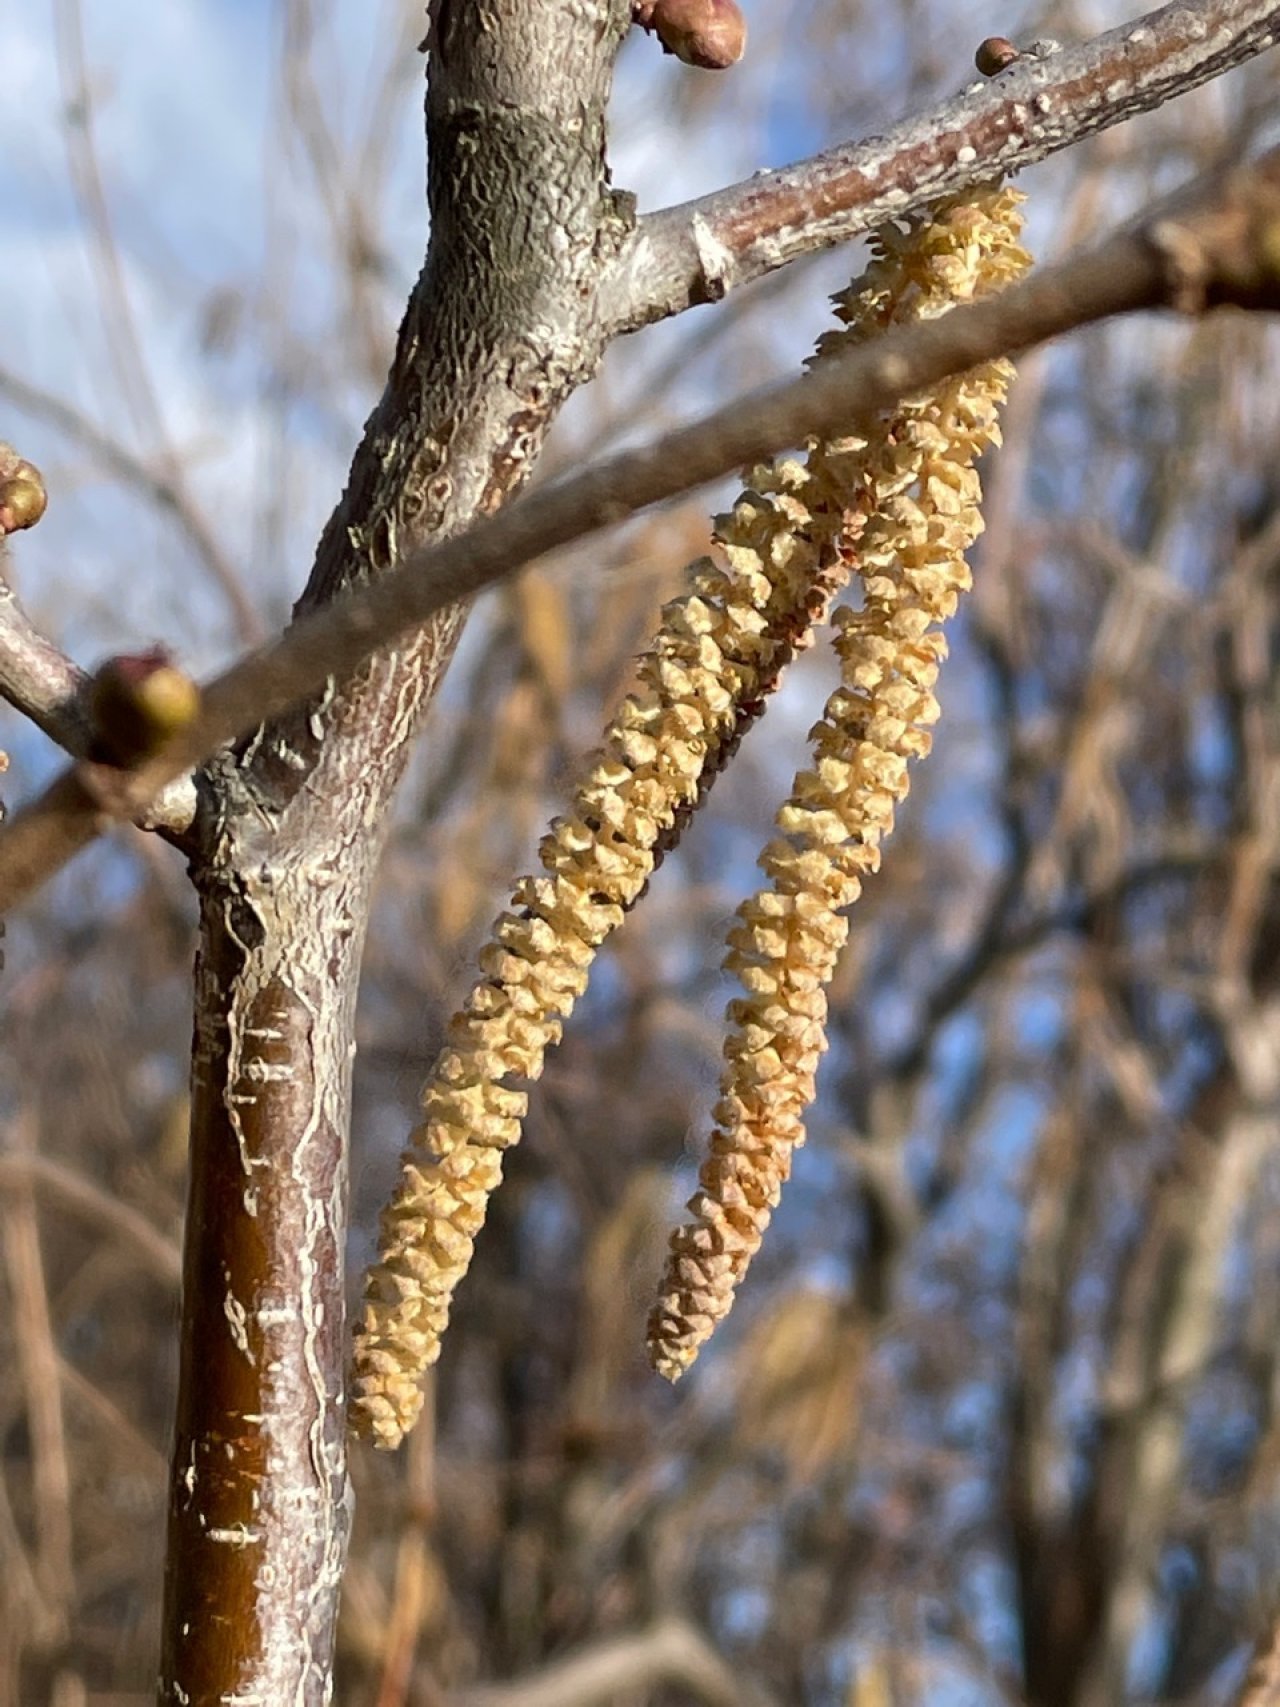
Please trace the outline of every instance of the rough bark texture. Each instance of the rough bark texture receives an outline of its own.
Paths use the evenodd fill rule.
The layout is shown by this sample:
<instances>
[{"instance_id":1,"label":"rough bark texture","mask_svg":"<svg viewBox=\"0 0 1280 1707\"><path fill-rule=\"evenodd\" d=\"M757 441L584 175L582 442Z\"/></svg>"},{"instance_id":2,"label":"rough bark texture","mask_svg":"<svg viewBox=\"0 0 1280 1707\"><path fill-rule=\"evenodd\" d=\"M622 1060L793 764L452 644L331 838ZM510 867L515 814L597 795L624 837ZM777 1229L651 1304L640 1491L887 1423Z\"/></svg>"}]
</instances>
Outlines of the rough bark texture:
<instances>
[{"instance_id":1,"label":"rough bark texture","mask_svg":"<svg viewBox=\"0 0 1280 1707\"><path fill-rule=\"evenodd\" d=\"M388 807L414 732L450 657L464 614L456 605L314 705L253 736L206 774L194 872L203 902L196 1007L192 1169L179 1415L171 1490L162 1700L318 1702L326 1699L348 1514L342 1387L344 1336L342 1265L352 1026L363 926ZM427 114L432 225L427 261L406 313L389 382L356 455L346 493L324 534L301 608L309 608L498 507L523 479L561 402L595 367L601 343L588 324L591 278L630 228L606 185L603 120L612 62L630 12L624 0L532 7L510 0L482 9L443 0L433 13Z\"/></svg>"},{"instance_id":2,"label":"rough bark texture","mask_svg":"<svg viewBox=\"0 0 1280 1707\"><path fill-rule=\"evenodd\" d=\"M167 1700L312 1701L327 1698L334 1615L348 1532L343 1408L337 1380L343 1356L342 1268L351 1028L362 928L331 884L316 902L315 872L304 866L277 877L266 867L256 876L204 884L193 1053L191 1186L184 1270L182 1377L173 1457L163 1670ZM325 924L324 937L297 929L299 919Z\"/></svg>"}]
</instances>

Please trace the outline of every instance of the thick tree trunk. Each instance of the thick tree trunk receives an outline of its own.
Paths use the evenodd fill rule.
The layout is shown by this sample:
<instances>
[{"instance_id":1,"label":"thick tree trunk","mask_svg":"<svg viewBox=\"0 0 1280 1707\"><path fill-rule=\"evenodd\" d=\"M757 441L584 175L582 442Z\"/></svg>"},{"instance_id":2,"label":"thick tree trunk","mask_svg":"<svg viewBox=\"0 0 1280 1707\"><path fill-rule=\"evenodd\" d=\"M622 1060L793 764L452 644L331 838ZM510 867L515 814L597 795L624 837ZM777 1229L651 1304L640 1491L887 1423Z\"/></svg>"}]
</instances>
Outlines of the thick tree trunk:
<instances>
[{"instance_id":1,"label":"thick tree trunk","mask_svg":"<svg viewBox=\"0 0 1280 1707\"><path fill-rule=\"evenodd\" d=\"M329 885L327 929L315 933L296 930L296 919L315 916L313 874L262 869L252 882L215 882L204 891L194 1044L191 1179L188 1210L180 1389L171 1489L162 1677L167 1701L327 1699L337 1596L348 1530L345 1430L341 1386L344 1340L341 1302L353 997L367 884Z\"/></svg>"},{"instance_id":2,"label":"thick tree trunk","mask_svg":"<svg viewBox=\"0 0 1280 1707\"><path fill-rule=\"evenodd\" d=\"M180 1397L171 1487L161 1700L320 1703L329 1697L335 1623L348 1526L342 1383L345 1345L342 1259L354 1004L373 870L410 743L456 643L464 612L454 606L358 676L216 762L205 775L193 875L202 898ZM627 209L607 189L604 115L613 60L630 16L627 0L558 5L495 0L484 10L443 0L434 8L428 107L432 233L427 262L406 313L388 386L367 427L344 497L322 538L304 609L499 507L524 479L563 400L595 369L604 339L594 320L595 286L631 228Z\"/></svg>"}]
</instances>

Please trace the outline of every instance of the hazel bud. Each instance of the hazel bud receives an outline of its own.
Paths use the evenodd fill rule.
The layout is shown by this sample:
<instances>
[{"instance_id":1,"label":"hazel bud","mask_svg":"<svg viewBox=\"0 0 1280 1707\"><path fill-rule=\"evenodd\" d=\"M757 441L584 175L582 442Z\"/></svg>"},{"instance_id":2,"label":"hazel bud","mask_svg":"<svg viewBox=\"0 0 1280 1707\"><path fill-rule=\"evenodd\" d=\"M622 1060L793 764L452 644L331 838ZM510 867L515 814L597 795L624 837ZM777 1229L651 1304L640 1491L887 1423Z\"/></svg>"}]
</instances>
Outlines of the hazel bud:
<instances>
[{"instance_id":1,"label":"hazel bud","mask_svg":"<svg viewBox=\"0 0 1280 1707\"><path fill-rule=\"evenodd\" d=\"M747 31L745 19L735 0L639 0L634 9L635 19L647 30L657 35L665 51L674 55L684 63L706 69L726 69L740 60L745 49Z\"/></svg>"},{"instance_id":2,"label":"hazel bud","mask_svg":"<svg viewBox=\"0 0 1280 1707\"><path fill-rule=\"evenodd\" d=\"M34 526L42 517L47 507L47 495L42 478L36 468L28 462L20 460L0 483L0 535L7 534Z\"/></svg>"},{"instance_id":3,"label":"hazel bud","mask_svg":"<svg viewBox=\"0 0 1280 1707\"><path fill-rule=\"evenodd\" d=\"M1019 49L1007 38L994 36L985 39L976 50L974 62L977 69L984 76L993 77L1020 58Z\"/></svg>"},{"instance_id":4,"label":"hazel bud","mask_svg":"<svg viewBox=\"0 0 1280 1707\"><path fill-rule=\"evenodd\" d=\"M124 767L136 765L159 751L171 738L194 720L199 708L199 690L194 681L172 663L165 649L157 647L145 653L120 655L107 660L94 675L88 696L94 731L92 756L102 761Z\"/></svg>"}]
</instances>

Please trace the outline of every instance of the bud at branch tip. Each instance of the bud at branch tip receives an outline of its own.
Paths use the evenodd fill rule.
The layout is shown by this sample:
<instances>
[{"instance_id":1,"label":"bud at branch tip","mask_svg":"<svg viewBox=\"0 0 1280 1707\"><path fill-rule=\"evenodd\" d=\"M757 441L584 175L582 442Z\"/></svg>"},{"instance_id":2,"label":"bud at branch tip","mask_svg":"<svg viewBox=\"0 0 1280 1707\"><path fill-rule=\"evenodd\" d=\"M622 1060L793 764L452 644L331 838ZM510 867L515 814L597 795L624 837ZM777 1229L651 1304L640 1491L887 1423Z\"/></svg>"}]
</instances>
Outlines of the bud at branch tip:
<instances>
[{"instance_id":1,"label":"bud at branch tip","mask_svg":"<svg viewBox=\"0 0 1280 1707\"><path fill-rule=\"evenodd\" d=\"M665 51L674 55L684 63L704 69L725 69L740 61L745 50L747 32L745 19L735 0L633 0L634 21L648 32L656 34Z\"/></svg>"},{"instance_id":2,"label":"bud at branch tip","mask_svg":"<svg viewBox=\"0 0 1280 1707\"><path fill-rule=\"evenodd\" d=\"M33 526L41 519L47 507L47 495L42 476L35 466L21 457L7 444L0 442L0 537Z\"/></svg>"}]
</instances>

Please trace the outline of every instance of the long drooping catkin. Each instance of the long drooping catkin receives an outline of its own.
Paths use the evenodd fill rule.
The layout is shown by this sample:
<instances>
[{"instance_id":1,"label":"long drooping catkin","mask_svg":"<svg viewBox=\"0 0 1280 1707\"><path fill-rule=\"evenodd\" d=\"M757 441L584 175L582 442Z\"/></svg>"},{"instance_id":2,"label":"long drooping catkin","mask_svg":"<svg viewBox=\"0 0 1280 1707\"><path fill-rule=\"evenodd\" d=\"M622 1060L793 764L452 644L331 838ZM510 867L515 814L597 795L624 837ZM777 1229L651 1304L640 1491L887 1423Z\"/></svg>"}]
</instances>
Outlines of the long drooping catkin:
<instances>
[{"instance_id":1,"label":"long drooping catkin","mask_svg":"<svg viewBox=\"0 0 1280 1707\"><path fill-rule=\"evenodd\" d=\"M847 477L832 475L860 451L861 441L813 447L805 465L791 460L755 471L753 485L715 525L722 563L706 559L694 566L692 591L667 607L655 642L638 666L638 685L617 714L567 816L555 821L539 850L544 874L521 882L480 957L481 978L450 1025L448 1038L423 1097L423 1117L404 1155L398 1191L383 1215L379 1258L367 1277L363 1325L357 1334L352 1400L353 1426L380 1446L396 1446L421 1408L421 1375L437 1356L453 1292L468 1265L489 1197L500 1181L502 1151L518 1140L528 1098L508 1081L536 1079L586 981L589 966L600 945L639 896L660 858L778 679L848 575L847 546L855 517L846 510Z\"/></svg>"},{"instance_id":2,"label":"long drooping catkin","mask_svg":"<svg viewBox=\"0 0 1280 1707\"><path fill-rule=\"evenodd\" d=\"M998 439L997 411L1012 373L1008 363L998 362L950 381L935 394L906 403L869 436L860 458L866 521L856 553L864 606L837 615L842 681L812 733L813 764L798 776L777 820L782 833L760 856L769 885L740 906L726 961L747 992L731 1004L717 1121L688 1223L677 1230L648 1332L649 1354L658 1371L675 1381L728 1310L787 1179L826 1042L826 991L849 929L845 911L859 897L863 876L878 869L882 841L909 786L908 761L927 753L938 706L933 691L946 643L938 630L971 582L964 554L982 529L976 458ZM872 268L841 305L858 338L870 323L931 317L960 301L1001 288L1030 264L1019 244L1018 196L995 189L966 201L949 201L881 234Z\"/></svg>"}]
</instances>

